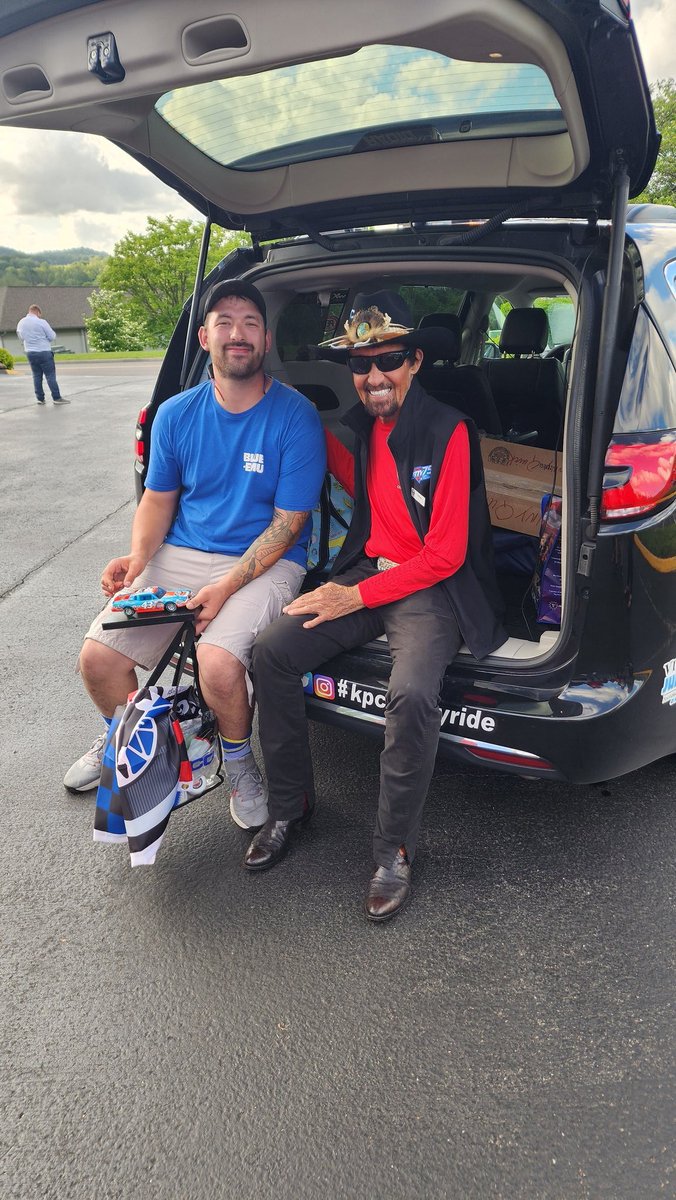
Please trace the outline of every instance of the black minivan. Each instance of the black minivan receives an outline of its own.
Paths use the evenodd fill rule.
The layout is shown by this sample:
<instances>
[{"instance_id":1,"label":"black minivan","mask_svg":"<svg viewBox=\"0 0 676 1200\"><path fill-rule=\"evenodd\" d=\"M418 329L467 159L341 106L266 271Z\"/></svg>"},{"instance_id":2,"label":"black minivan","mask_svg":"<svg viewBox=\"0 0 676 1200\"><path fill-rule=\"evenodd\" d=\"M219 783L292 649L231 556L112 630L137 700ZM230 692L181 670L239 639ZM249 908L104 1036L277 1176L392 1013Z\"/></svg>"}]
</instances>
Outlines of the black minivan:
<instances>
[{"instance_id":1,"label":"black minivan","mask_svg":"<svg viewBox=\"0 0 676 1200\"><path fill-rule=\"evenodd\" d=\"M347 441L341 419L356 400L348 368L321 358L316 345L341 329L357 292L402 291L418 322L446 325L450 340L444 358L423 363L420 382L439 402L451 402L472 417L483 435L484 465L508 638L495 654L480 662L463 650L448 667L442 695L441 754L528 777L590 782L616 776L676 750L676 209L628 205L651 175L660 141L626 0L393 0L372 6L351 0L319 9L314 0L240 0L222 14L212 0L98 0L53 0L40 23L19 0L9 0L0 17L0 124L97 132L128 151L205 215L205 233L194 296L187 301L137 431L136 479L142 488L155 411L166 398L202 379L210 367L196 337L200 295L215 279L246 277L265 294L273 340L268 368L313 400L327 426ZM390 661L385 640L331 660L305 682L308 716L380 735ZM211 222L250 232L252 248L235 251L203 280ZM324 576L332 538L321 535L308 587Z\"/></svg>"}]
</instances>

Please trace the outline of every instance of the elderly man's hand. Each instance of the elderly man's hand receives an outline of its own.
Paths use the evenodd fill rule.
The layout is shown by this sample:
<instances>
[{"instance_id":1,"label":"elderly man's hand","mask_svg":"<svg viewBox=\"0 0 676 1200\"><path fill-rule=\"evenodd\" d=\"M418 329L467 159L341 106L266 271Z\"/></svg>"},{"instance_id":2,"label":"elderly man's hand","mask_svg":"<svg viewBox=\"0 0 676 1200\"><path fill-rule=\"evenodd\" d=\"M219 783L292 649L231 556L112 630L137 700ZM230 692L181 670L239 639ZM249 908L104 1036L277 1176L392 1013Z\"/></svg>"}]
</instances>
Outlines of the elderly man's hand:
<instances>
[{"instance_id":1,"label":"elderly man's hand","mask_svg":"<svg viewBox=\"0 0 676 1200\"><path fill-rule=\"evenodd\" d=\"M290 604L284 607L283 612L294 617L305 614L314 614L313 619L303 622L303 627L311 628L321 623L347 615L364 607L358 586L345 586L334 583L327 583L309 593L299 596Z\"/></svg>"}]
</instances>

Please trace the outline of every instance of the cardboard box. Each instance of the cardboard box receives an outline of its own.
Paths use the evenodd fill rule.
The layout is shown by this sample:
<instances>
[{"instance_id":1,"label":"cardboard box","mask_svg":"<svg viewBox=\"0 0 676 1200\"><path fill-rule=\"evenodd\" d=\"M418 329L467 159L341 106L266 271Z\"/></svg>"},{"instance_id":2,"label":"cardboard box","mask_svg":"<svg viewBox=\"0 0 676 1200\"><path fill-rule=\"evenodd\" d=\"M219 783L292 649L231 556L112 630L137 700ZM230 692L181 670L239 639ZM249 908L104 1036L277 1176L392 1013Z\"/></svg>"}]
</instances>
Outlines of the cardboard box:
<instances>
[{"instance_id":1,"label":"cardboard box","mask_svg":"<svg viewBox=\"0 0 676 1200\"><path fill-rule=\"evenodd\" d=\"M492 525L537 537L540 530L542 496L549 493L560 495L562 482L562 455L554 451L530 445L522 445L484 437L481 441L481 448L489 507Z\"/></svg>"}]
</instances>

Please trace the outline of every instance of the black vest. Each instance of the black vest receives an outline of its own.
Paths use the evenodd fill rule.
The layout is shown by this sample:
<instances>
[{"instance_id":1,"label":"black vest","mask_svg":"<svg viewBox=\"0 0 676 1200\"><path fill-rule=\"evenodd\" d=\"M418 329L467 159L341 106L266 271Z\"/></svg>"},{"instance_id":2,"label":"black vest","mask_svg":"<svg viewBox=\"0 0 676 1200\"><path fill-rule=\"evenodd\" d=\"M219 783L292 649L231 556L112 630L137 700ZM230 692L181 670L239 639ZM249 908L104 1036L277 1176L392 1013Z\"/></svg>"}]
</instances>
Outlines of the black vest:
<instances>
[{"instance_id":1,"label":"black vest","mask_svg":"<svg viewBox=\"0 0 676 1200\"><path fill-rule=\"evenodd\" d=\"M403 499L422 543L428 530L437 482L449 441L459 422L465 421L468 429L470 450L470 490L468 546L465 561L455 573L442 582L465 643L473 655L479 659L496 650L507 638L500 621L503 606L494 570L492 538L478 434L473 422L456 409L441 404L427 395L413 378L388 443L396 464ZM371 515L366 486L367 456L373 420L360 403L348 412L343 423L355 432L355 503L351 524L331 574L335 576L350 568L361 558L371 530ZM423 505L413 497L412 490L425 500Z\"/></svg>"}]
</instances>

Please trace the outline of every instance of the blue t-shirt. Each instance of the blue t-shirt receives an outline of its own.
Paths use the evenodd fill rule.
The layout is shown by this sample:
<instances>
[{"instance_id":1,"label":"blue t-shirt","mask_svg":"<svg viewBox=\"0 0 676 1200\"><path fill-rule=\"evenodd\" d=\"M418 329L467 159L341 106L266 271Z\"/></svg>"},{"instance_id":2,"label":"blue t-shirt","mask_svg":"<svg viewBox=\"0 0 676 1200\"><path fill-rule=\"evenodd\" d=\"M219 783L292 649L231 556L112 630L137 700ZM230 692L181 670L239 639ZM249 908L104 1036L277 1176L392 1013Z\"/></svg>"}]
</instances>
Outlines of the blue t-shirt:
<instances>
[{"instance_id":1,"label":"blue t-shirt","mask_svg":"<svg viewBox=\"0 0 676 1200\"><path fill-rule=\"evenodd\" d=\"M153 423L150 462L145 486L157 492L181 489L177 514L165 541L208 552L240 556L270 524L274 508L310 512L317 503L326 468L325 440L320 419L312 404L297 392L275 380L260 401L246 412L233 414L224 410L214 397L211 380L162 403ZM309 517L299 540L283 556L305 566L312 523Z\"/></svg>"}]
</instances>

